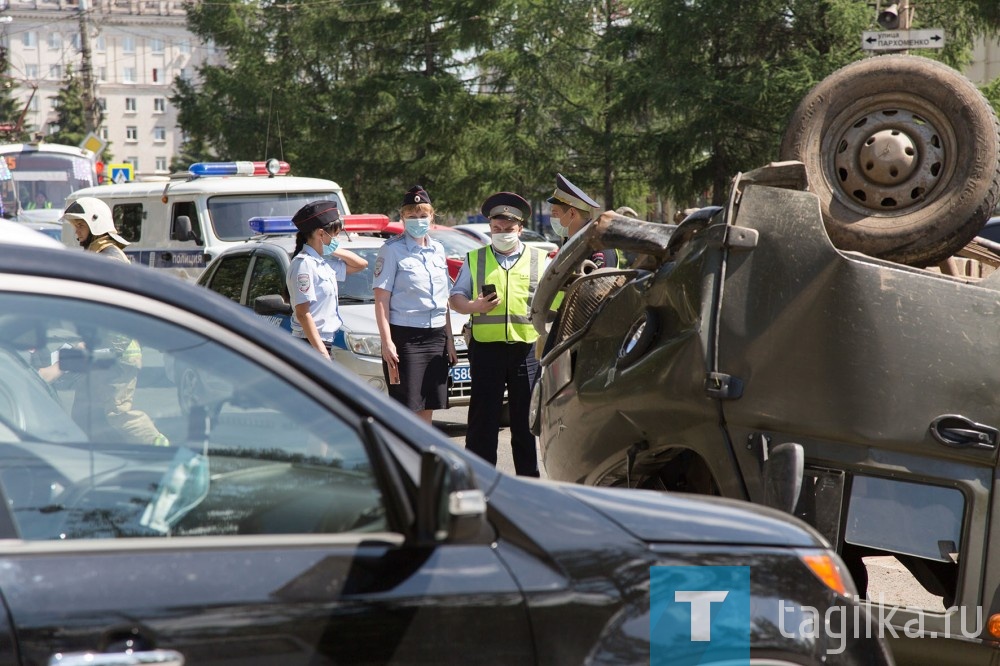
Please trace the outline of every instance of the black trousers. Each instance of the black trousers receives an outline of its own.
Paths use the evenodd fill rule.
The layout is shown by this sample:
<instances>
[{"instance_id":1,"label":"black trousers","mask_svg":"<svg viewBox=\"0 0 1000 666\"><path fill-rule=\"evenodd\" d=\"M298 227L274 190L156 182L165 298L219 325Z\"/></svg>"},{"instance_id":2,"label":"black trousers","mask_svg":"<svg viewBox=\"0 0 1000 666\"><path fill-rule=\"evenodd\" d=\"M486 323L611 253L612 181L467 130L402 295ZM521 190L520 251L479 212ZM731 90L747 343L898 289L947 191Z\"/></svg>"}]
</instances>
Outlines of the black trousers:
<instances>
[{"instance_id":1,"label":"black trousers","mask_svg":"<svg viewBox=\"0 0 1000 666\"><path fill-rule=\"evenodd\" d=\"M538 477L536 441L529 428L529 412L531 392L538 374L538 363L535 357L534 343L480 342L473 340L469 349L470 368L472 376L466 448L495 466L497 461L498 438L505 387L508 395L512 453L517 475Z\"/></svg>"}]
</instances>

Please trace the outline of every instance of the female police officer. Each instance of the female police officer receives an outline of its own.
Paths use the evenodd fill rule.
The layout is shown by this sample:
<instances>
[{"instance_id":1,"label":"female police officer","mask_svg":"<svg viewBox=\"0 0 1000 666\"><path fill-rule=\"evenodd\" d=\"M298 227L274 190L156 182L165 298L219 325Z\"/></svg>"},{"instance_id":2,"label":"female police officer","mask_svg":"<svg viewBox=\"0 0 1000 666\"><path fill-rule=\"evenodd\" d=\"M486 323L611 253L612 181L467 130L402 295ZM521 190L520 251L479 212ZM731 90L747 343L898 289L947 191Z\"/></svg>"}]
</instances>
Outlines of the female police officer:
<instances>
[{"instance_id":1,"label":"female police officer","mask_svg":"<svg viewBox=\"0 0 1000 666\"><path fill-rule=\"evenodd\" d=\"M296 246L286 280L293 309L291 322L292 334L308 342L329 361L335 332L342 326L338 305L338 281L343 281L347 275L367 268L367 261L347 249L338 249L339 242L336 237L344 227L335 201L321 201L307 204L297 211L292 220L298 230L296 237Z\"/></svg>"},{"instance_id":2,"label":"female police officer","mask_svg":"<svg viewBox=\"0 0 1000 666\"><path fill-rule=\"evenodd\" d=\"M448 308L449 283L445 251L442 245L427 236L434 212L427 192L418 184L405 193L400 213L405 232L388 240L380 249L374 272L374 291L376 302L376 319L381 339L384 372L389 383L389 394L430 423L434 409L447 408L447 387L448 365L457 362Z\"/></svg>"}]
</instances>

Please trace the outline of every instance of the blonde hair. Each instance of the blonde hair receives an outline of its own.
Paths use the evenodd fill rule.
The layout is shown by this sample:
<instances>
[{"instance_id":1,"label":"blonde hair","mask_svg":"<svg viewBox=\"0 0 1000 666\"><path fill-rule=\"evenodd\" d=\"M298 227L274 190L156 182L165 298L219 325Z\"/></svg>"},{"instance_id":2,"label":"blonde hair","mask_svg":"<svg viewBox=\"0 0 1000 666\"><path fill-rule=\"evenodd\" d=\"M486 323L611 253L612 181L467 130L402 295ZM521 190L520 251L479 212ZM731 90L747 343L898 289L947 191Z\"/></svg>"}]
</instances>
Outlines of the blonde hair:
<instances>
[{"instance_id":1,"label":"blonde hair","mask_svg":"<svg viewBox=\"0 0 1000 666\"><path fill-rule=\"evenodd\" d=\"M411 204L403 205L400 210L400 217L413 216L423 216L425 213L428 217L433 216L434 212L433 206L428 203L419 203L417 204Z\"/></svg>"}]
</instances>

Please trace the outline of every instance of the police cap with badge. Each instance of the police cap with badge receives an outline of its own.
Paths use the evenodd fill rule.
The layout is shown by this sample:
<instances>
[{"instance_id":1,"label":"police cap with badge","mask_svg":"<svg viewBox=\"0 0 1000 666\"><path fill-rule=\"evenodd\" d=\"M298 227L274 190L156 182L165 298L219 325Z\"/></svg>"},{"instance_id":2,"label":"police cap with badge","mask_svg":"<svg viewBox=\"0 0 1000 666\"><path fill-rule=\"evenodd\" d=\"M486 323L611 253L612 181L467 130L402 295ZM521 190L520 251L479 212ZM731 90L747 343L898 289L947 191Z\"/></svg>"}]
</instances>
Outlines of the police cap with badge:
<instances>
[{"instance_id":1,"label":"police cap with badge","mask_svg":"<svg viewBox=\"0 0 1000 666\"><path fill-rule=\"evenodd\" d=\"M552 196L546 200L549 204L553 203L571 207L590 213L594 212L599 208L599 204L567 179L562 174L557 174L556 179L556 188Z\"/></svg>"},{"instance_id":2,"label":"police cap with badge","mask_svg":"<svg viewBox=\"0 0 1000 666\"><path fill-rule=\"evenodd\" d=\"M522 197L512 192L499 192L488 197L481 206L481 214L488 220L494 218L501 218L513 221L523 226L531 214L530 204Z\"/></svg>"},{"instance_id":3,"label":"police cap with badge","mask_svg":"<svg viewBox=\"0 0 1000 666\"><path fill-rule=\"evenodd\" d=\"M424 204L431 205L431 199L422 185L415 185L404 194L402 206Z\"/></svg>"}]
</instances>

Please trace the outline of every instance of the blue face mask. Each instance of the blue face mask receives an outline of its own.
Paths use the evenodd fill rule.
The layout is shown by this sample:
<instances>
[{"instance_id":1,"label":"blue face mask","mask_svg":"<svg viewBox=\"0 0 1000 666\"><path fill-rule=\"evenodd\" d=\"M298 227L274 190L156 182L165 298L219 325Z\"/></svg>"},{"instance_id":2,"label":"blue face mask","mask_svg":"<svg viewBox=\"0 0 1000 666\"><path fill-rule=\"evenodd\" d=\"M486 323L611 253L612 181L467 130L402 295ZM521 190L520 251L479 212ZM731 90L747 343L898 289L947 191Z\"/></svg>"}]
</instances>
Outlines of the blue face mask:
<instances>
[{"instance_id":1,"label":"blue face mask","mask_svg":"<svg viewBox=\"0 0 1000 666\"><path fill-rule=\"evenodd\" d=\"M412 237L417 239L421 238L427 234L430 226L430 217L422 217L418 218L406 218L404 221L405 232Z\"/></svg>"},{"instance_id":2,"label":"blue face mask","mask_svg":"<svg viewBox=\"0 0 1000 666\"><path fill-rule=\"evenodd\" d=\"M335 237L331 235L331 239L329 243L323 246L323 256L326 257L332 256L333 252L335 252L339 246L339 240Z\"/></svg>"}]
</instances>

